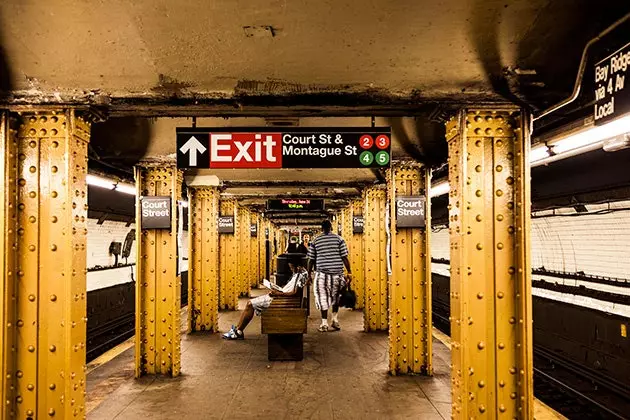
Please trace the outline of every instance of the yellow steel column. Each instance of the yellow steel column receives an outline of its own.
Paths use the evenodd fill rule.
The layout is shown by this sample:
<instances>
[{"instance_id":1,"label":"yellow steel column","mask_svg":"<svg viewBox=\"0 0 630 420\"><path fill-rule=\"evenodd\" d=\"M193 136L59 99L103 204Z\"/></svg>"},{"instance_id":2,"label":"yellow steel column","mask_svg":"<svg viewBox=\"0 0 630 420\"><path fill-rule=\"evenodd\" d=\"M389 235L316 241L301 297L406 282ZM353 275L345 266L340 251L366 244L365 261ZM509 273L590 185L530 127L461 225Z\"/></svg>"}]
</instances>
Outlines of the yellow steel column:
<instances>
[{"instance_id":1,"label":"yellow steel column","mask_svg":"<svg viewBox=\"0 0 630 420\"><path fill-rule=\"evenodd\" d=\"M357 298L355 309L363 309L365 304L365 287L364 264L363 241L363 233L352 233L350 241L350 258L352 273L352 287L356 294ZM363 216L363 200L354 200L352 203L352 217L359 216Z\"/></svg>"},{"instance_id":2,"label":"yellow steel column","mask_svg":"<svg viewBox=\"0 0 630 420\"><path fill-rule=\"evenodd\" d=\"M249 282L249 287L256 287L259 282L259 263L260 265L259 256L260 258L258 237L251 236L251 227L247 228L250 244L250 259ZM256 226L258 236L258 229L260 228L259 217L258 213L251 211L250 214L250 224Z\"/></svg>"},{"instance_id":3,"label":"yellow steel column","mask_svg":"<svg viewBox=\"0 0 630 420\"><path fill-rule=\"evenodd\" d=\"M260 220L258 230L259 254L260 263L259 266L259 281L264 278L266 278L266 269L267 265L266 256L266 233L269 225L267 219L262 215L260 215Z\"/></svg>"},{"instance_id":4,"label":"yellow steel column","mask_svg":"<svg viewBox=\"0 0 630 420\"><path fill-rule=\"evenodd\" d=\"M1 186L2 192L2 201L0 205L0 214L4 235L3 240L0 244L3 258L2 281L0 300L0 354L1 370L0 401L2 405L0 412L0 419L4 420L14 417L16 412L16 380L15 373L17 360L16 359L17 333L16 329L17 315L17 283L16 279L17 253L16 243L17 239L17 207L18 203L17 186L17 139L14 121L10 119L7 112L1 112L0 117L0 133L3 182Z\"/></svg>"},{"instance_id":5,"label":"yellow steel column","mask_svg":"<svg viewBox=\"0 0 630 420\"><path fill-rule=\"evenodd\" d=\"M432 345L431 280L429 243L430 231L430 201L428 194L430 183L430 171L415 163L401 163L395 165L390 172L389 188L392 242L392 272L389 285L390 309L390 320L389 337L390 373L395 374L418 373L432 375ZM396 228L396 196L425 196L425 228Z\"/></svg>"},{"instance_id":6,"label":"yellow steel column","mask_svg":"<svg viewBox=\"0 0 630 420\"><path fill-rule=\"evenodd\" d=\"M387 199L385 190L378 187L369 187L364 192L364 233L363 237L364 261L364 273L366 284L366 289L364 313L364 331L388 330L388 293L387 252L386 248L387 244L386 223L385 219Z\"/></svg>"},{"instance_id":7,"label":"yellow steel column","mask_svg":"<svg viewBox=\"0 0 630 420\"><path fill-rule=\"evenodd\" d=\"M352 244L351 240L352 236L352 209L351 205L344 207L340 212L341 231L341 235L346 242L350 253Z\"/></svg>"},{"instance_id":8,"label":"yellow steel column","mask_svg":"<svg viewBox=\"0 0 630 420\"><path fill-rule=\"evenodd\" d=\"M2 245L4 267L1 302L0 350L2 354L2 406L0 418L84 418L85 391L86 291L87 147L90 135L90 123L71 110L25 114L11 120L7 113L0 113L0 137L2 143L3 201L0 212L4 229Z\"/></svg>"},{"instance_id":9,"label":"yellow steel column","mask_svg":"<svg viewBox=\"0 0 630 420\"><path fill-rule=\"evenodd\" d=\"M238 309L238 290L239 268L238 260L239 246L238 227L239 223L238 216L238 206L235 200L220 200L220 216L234 216L234 234L219 234L219 308L233 310Z\"/></svg>"},{"instance_id":10,"label":"yellow steel column","mask_svg":"<svg viewBox=\"0 0 630 420\"><path fill-rule=\"evenodd\" d=\"M250 257L250 212L248 208L238 205L239 224L238 235L239 247L238 262L239 260L238 293L239 296L249 296L250 288Z\"/></svg>"},{"instance_id":11,"label":"yellow steel column","mask_svg":"<svg viewBox=\"0 0 630 420\"><path fill-rule=\"evenodd\" d=\"M173 165L143 163L142 166L137 166L135 172L137 191L136 205L137 265L136 298L135 375L139 377L146 374L160 374L174 377L179 375L181 367L180 354L181 350L180 335L181 279L177 272L177 258L178 254L177 243L177 202L181 196L182 173ZM141 229L141 200L142 196L169 196L171 200L171 229L155 229L145 230Z\"/></svg>"},{"instance_id":12,"label":"yellow steel column","mask_svg":"<svg viewBox=\"0 0 630 420\"><path fill-rule=\"evenodd\" d=\"M217 187L189 187L188 191L189 203L189 274L188 294L189 298L188 311L188 331L218 331L218 294L219 272L219 242L218 235L219 193Z\"/></svg>"},{"instance_id":13,"label":"yellow steel column","mask_svg":"<svg viewBox=\"0 0 630 420\"><path fill-rule=\"evenodd\" d=\"M528 158L530 139L530 115L514 109L472 110L466 109L447 124L447 137L449 148L449 181L451 188L449 195L451 252L451 309L453 414L455 418L533 418L531 302L529 234L530 230L530 167Z\"/></svg>"}]
</instances>

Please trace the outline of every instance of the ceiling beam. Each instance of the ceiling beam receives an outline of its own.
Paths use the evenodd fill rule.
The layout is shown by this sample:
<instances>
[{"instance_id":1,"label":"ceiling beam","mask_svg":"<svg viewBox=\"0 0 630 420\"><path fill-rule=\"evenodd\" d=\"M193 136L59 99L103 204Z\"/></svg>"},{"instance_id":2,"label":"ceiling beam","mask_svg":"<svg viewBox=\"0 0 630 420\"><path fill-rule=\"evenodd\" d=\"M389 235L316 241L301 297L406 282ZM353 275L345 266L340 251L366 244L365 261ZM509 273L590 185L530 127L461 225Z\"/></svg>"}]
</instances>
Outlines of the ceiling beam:
<instances>
[{"instance_id":1,"label":"ceiling beam","mask_svg":"<svg viewBox=\"0 0 630 420\"><path fill-rule=\"evenodd\" d=\"M294 193L289 194L267 193L259 193L255 194L251 193L245 193L241 194L237 193L225 193L221 193L221 198L232 198L240 200L252 199L295 198L325 199L329 200L340 199L350 199L360 197L361 193L358 192L354 193L344 193L322 194Z\"/></svg>"},{"instance_id":2,"label":"ceiling beam","mask_svg":"<svg viewBox=\"0 0 630 420\"><path fill-rule=\"evenodd\" d=\"M231 181L225 180L221 182L223 188L236 188L259 187L289 187L320 188L324 187L331 188L363 188L372 184L376 181L296 181L287 180L257 181L243 180Z\"/></svg>"}]
</instances>

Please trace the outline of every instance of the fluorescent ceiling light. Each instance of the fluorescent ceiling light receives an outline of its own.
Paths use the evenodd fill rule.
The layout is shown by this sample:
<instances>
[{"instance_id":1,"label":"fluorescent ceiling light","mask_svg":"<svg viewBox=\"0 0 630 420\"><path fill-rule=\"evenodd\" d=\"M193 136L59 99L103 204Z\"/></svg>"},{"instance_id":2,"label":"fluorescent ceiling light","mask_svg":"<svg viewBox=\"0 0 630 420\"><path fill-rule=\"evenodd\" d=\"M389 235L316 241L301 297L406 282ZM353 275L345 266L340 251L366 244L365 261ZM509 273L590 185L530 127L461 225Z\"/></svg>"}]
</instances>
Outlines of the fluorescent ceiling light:
<instances>
[{"instance_id":1,"label":"fluorescent ceiling light","mask_svg":"<svg viewBox=\"0 0 630 420\"><path fill-rule=\"evenodd\" d=\"M568 136L558 140L548 142L548 145L553 148L554 154L559 154L586 146L595 144L614 137L630 132L630 115L628 115L600 126L593 126L583 131Z\"/></svg>"},{"instance_id":2,"label":"fluorescent ceiling light","mask_svg":"<svg viewBox=\"0 0 630 420\"><path fill-rule=\"evenodd\" d=\"M135 195L136 193L136 187L132 185L128 184L123 184L117 183L114 190L131 195Z\"/></svg>"},{"instance_id":3,"label":"fluorescent ceiling light","mask_svg":"<svg viewBox=\"0 0 630 420\"><path fill-rule=\"evenodd\" d=\"M549 149L546 145L542 144L531 149L530 152L530 163L533 163L549 157L550 156Z\"/></svg>"},{"instance_id":4,"label":"fluorescent ceiling light","mask_svg":"<svg viewBox=\"0 0 630 420\"><path fill-rule=\"evenodd\" d=\"M88 185L96 186L99 187L111 190L113 190L115 185L113 181L108 179L88 174L86 177L86 181Z\"/></svg>"},{"instance_id":5,"label":"fluorescent ceiling light","mask_svg":"<svg viewBox=\"0 0 630 420\"><path fill-rule=\"evenodd\" d=\"M430 196L431 198L439 196L446 194L450 191L450 186L448 182L449 181L441 181L430 187Z\"/></svg>"}]
</instances>

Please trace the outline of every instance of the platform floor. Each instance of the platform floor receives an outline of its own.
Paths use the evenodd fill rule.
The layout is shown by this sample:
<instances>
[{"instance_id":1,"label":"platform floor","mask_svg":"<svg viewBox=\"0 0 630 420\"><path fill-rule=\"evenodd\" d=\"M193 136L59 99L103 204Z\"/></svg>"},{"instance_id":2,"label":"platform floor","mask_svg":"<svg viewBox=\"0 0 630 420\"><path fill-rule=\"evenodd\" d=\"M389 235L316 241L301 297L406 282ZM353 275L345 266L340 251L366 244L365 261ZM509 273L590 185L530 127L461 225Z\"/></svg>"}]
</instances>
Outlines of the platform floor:
<instances>
[{"instance_id":1,"label":"platform floor","mask_svg":"<svg viewBox=\"0 0 630 420\"><path fill-rule=\"evenodd\" d=\"M309 333L305 335L304 360L300 362L268 362L266 337L260 334L260 320L256 316L246 331L246 341L223 341L219 334L182 335L182 375L177 378L149 377L133 380L133 347L127 344L128 348L108 362L88 369L87 394L88 419L212 419L267 419L401 419L405 418L450 419L451 402L450 387L450 349L441 341L434 338L434 377L408 376L392 377L387 372L387 333L363 333L362 328L362 315L360 311L342 310L339 316L343 331L322 333L316 331L320 319L312 312L309 322ZM220 328L224 331L238 319L239 311L220 313ZM239 303L242 308L246 302L243 298Z\"/></svg>"}]
</instances>

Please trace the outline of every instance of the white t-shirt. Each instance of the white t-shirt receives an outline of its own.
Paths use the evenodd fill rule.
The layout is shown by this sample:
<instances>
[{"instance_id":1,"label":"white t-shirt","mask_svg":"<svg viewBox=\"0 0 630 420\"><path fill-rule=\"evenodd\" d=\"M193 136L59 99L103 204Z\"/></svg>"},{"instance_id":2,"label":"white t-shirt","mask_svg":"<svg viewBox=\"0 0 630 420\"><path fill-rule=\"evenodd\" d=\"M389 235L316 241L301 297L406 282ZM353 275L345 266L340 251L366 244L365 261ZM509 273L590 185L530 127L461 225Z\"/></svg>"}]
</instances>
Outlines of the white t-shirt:
<instances>
[{"instance_id":1,"label":"white t-shirt","mask_svg":"<svg viewBox=\"0 0 630 420\"><path fill-rule=\"evenodd\" d=\"M307 272L299 272L293 274L291 278L287 284L280 289L284 293L289 293L294 291L298 287L302 287L306 284L307 276Z\"/></svg>"}]
</instances>

